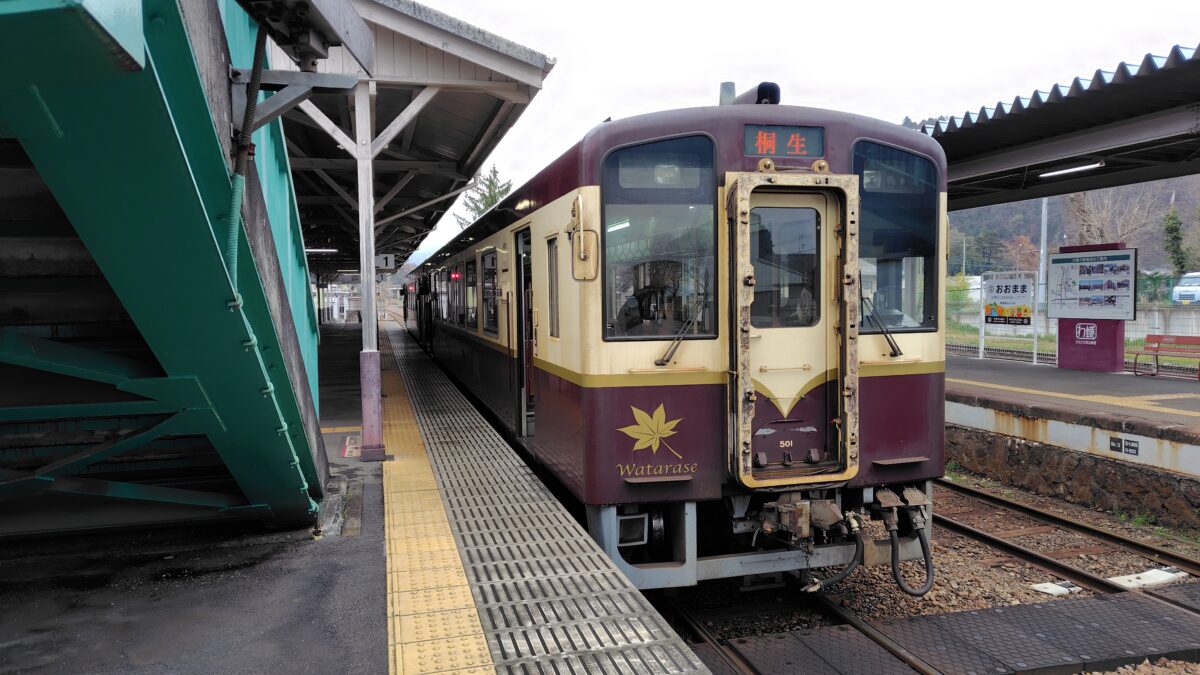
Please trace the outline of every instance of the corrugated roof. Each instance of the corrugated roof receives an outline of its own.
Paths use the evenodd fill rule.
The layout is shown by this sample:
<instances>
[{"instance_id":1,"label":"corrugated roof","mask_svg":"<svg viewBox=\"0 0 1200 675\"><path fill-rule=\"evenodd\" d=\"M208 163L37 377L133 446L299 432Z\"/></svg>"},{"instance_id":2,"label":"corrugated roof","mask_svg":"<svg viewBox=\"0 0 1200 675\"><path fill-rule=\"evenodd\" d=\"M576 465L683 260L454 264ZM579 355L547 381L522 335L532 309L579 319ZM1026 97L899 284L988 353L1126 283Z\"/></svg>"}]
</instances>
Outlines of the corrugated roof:
<instances>
[{"instance_id":1,"label":"corrugated roof","mask_svg":"<svg viewBox=\"0 0 1200 675\"><path fill-rule=\"evenodd\" d=\"M1163 55L1148 54L1137 62L1128 62L1040 90L942 120L926 120L919 129L939 142L947 157L949 173L948 189L951 210L989 205L1190 174L1200 173L1200 50L1176 44ZM1064 168L1085 166L1088 171L1062 172Z\"/></svg>"},{"instance_id":2,"label":"corrugated roof","mask_svg":"<svg viewBox=\"0 0 1200 675\"><path fill-rule=\"evenodd\" d=\"M920 130L940 141L953 135L965 137L970 129L986 127L1024 116L1047 118L1058 115L1064 107L1085 103L1121 101L1124 108L1144 108L1143 113L1198 101L1195 86L1162 87L1179 75L1179 85L1200 82L1200 46L1193 48L1175 44L1164 57L1149 52L1138 62L1121 62L1111 71L1098 69L1089 77L1077 76L1068 84L1055 84L1047 90L1035 90L1028 96L1017 96L1010 102L998 101L992 106L983 106L977 111L966 111L961 115L942 120L928 120L921 125ZM1132 101L1132 94L1153 94L1146 100Z\"/></svg>"}]
</instances>

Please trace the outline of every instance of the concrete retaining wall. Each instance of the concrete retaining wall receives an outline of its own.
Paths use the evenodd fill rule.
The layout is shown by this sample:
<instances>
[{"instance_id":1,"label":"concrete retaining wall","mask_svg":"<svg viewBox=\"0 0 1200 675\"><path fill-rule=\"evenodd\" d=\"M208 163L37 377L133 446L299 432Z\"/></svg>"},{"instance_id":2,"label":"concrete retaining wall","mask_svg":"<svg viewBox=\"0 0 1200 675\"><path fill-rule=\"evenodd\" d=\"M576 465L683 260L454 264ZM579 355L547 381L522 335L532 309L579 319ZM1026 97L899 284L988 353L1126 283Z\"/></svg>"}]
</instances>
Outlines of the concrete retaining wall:
<instances>
[{"instance_id":1,"label":"concrete retaining wall","mask_svg":"<svg viewBox=\"0 0 1200 675\"><path fill-rule=\"evenodd\" d=\"M983 429L946 424L946 458L956 462L965 469L1046 496L1054 496L1077 504L1136 515L1149 514L1158 524L1200 529L1200 480L1172 472L1032 441Z\"/></svg>"}]
</instances>

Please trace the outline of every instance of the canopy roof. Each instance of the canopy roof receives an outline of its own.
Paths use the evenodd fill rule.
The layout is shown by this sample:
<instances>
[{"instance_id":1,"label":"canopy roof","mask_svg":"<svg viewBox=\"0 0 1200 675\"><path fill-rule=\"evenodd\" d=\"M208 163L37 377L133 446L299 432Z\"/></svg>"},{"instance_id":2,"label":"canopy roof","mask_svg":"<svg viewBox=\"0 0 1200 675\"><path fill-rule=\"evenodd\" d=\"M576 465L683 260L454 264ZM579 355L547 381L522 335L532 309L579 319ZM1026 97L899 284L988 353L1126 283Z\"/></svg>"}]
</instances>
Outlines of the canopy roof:
<instances>
[{"instance_id":1,"label":"canopy roof","mask_svg":"<svg viewBox=\"0 0 1200 675\"><path fill-rule=\"evenodd\" d=\"M1110 71L1104 70L1022 96L942 120L927 120L920 129L943 145L949 164L949 197L951 210L996 204L1196 173L1200 171L1200 54L1197 49L1175 45L1164 56L1148 54L1138 62L1122 62ZM1044 175L1065 169L1081 169L1052 176Z\"/></svg>"}]
</instances>

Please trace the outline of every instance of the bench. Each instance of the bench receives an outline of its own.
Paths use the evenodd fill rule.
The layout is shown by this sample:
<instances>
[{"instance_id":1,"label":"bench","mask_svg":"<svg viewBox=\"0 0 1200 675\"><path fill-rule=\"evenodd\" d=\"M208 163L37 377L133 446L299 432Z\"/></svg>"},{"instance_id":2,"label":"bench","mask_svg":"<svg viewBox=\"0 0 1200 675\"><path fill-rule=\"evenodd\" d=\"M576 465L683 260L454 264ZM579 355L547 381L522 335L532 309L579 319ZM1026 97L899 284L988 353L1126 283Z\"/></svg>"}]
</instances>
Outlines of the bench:
<instances>
[{"instance_id":1,"label":"bench","mask_svg":"<svg viewBox=\"0 0 1200 675\"><path fill-rule=\"evenodd\" d=\"M1157 375L1159 371L1159 356L1194 358L1200 359L1200 337L1152 334L1145 337L1145 345L1143 349L1135 352L1134 369L1134 375ZM1139 372L1139 358L1144 355L1152 357L1154 368L1152 372ZM1200 379L1200 367L1196 376Z\"/></svg>"}]
</instances>

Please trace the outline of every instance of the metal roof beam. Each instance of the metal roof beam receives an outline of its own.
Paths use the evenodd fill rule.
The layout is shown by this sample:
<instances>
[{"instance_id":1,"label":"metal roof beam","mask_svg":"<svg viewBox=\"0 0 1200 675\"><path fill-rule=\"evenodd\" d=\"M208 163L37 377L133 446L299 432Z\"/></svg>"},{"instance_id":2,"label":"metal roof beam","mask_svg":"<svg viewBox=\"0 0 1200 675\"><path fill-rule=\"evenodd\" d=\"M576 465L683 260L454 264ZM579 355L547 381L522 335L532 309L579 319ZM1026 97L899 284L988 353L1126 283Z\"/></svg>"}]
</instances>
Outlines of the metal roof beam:
<instances>
[{"instance_id":1,"label":"metal roof beam","mask_svg":"<svg viewBox=\"0 0 1200 675\"><path fill-rule=\"evenodd\" d=\"M298 108L306 114L319 127L333 138L343 150L355 158L355 144L343 130L331 120L310 100L305 100L299 104ZM349 162L352 168L354 165L354 160L342 160ZM296 168L294 161L292 169Z\"/></svg>"},{"instance_id":2,"label":"metal roof beam","mask_svg":"<svg viewBox=\"0 0 1200 675\"><path fill-rule=\"evenodd\" d=\"M374 138L371 144L370 153L372 158L376 157L400 132L408 126L433 99L439 93L440 88L436 86L430 86L424 88L416 95L399 115L380 133Z\"/></svg>"},{"instance_id":3,"label":"metal roof beam","mask_svg":"<svg viewBox=\"0 0 1200 675\"><path fill-rule=\"evenodd\" d=\"M323 170L315 170L316 175L333 190L337 195L354 209L357 209L357 202L345 189ZM297 158L307 158L306 153L300 149L296 143L290 140L286 140L286 144L289 151L297 157L289 159L293 161ZM297 197L298 202L299 204L299 197Z\"/></svg>"},{"instance_id":4,"label":"metal roof beam","mask_svg":"<svg viewBox=\"0 0 1200 675\"><path fill-rule=\"evenodd\" d=\"M439 161L409 160L374 160L372 163L376 171L387 172L405 172L434 173L462 180L468 180L459 174L457 165L453 162ZM291 161L292 169L305 171L316 170L343 170L347 171L356 170L356 161L351 159L317 158L296 158Z\"/></svg>"},{"instance_id":5,"label":"metal roof beam","mask_svg":"<svg viewBox=\"0 0 1200 675\"><path fill-rule=\"evenodd\" d=\"M378 200L375 206L375 213L378 214L396 197L398 193L412 181L419 172L413 171L409 171L400 178L385 194L382 198Z\"/></svg>"},{"instance_id":6,"label":"metal roof beam","mask_svg":"<svg viewBox=\"0 0 1200 675\"><path fill-rule=\"evenodd\" d=\"M949 165L948 180L951 184L993 174L1034 166L1059 162L1091 154L1102 154L1122 148L1176 136L1200 134L1200 104L1192 104L1165 111L1097 127L1048 140L1032 142L1018 147L962 161L953 162Z\"/></svg>"},{"instance_id":7,"label":"metal roof beam","mask_svg":"<svg viewBox=\"0 0 1200 675\"><path fill-rule=\"evenodd\" d=\"M466 185L403 211L375 222L377 233L382 226L390 222L404 217L438 203L451 198L455 197L461 193L475 187L475 182L473 181Z\"/></svg>"},{"instance_id":8,"label":"metal roof beam","mask_svg":"<svg viewBox=\"0 0 1200 675\"><path fill-rule=\"evenodd\" d=\"M422 78L391 76L380 76L372 78L382 89L406 89L435 86L448 91L476 92L488 94L515 104L528 104L531 98L527 86L516 82L502 82L464 79L438 78Z\"/></svg>"},{"instance_id":9,"label":"metal roof beam","mask_svg":"<svg viewBox=\"0 0 1200 675\"><path fill-rule=\"evenodd\" d=\"M951 185L948 208L952 211L1060 195L1158 180L1200 173L1200 158L1187 161L1161 163L1156 165L1094 174L1078 174L1079 178L1039 180L1024 188L998 191L990 194L956 195L957 186ZM969 185L964 187L976 189Z\"/></svg>"}]
</instances>

